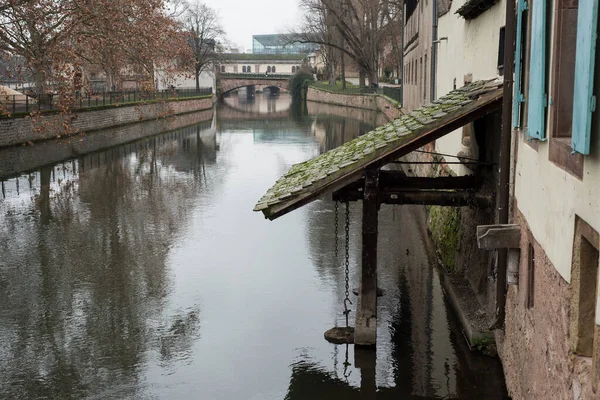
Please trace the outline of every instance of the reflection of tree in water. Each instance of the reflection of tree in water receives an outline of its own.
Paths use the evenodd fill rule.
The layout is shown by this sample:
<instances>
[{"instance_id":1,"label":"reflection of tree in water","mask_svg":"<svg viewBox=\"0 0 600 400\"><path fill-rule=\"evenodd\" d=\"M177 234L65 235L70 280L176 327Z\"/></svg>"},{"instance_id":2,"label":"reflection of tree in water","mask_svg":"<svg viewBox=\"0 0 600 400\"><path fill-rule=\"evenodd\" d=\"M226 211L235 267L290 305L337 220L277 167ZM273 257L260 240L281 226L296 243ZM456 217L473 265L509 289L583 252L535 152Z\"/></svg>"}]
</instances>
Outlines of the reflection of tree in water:
<instances>
[{"instance_id":1,"label":"reflection of tree in water","mask_svg":"<svg viewBox=\"0 0 600 400\"><path fill-rule=\"evenodd\" d=\"M161 361L168 364L190 352L194 340L199 334L199 311L195 309L180 311L171 316L162 316L170 284L169 272L165 267L172 239L184 225L196 195L206 182L204 166L215 161L216 148L199 141L196 129L192 132L175 132L84 157L76 163L42 169L39 174L39 190L35 196L22 196L0 204L0 288L0 398L72 398L121 386L134 393L148 350L156 351Z\"/></svg>"}]
</instances>

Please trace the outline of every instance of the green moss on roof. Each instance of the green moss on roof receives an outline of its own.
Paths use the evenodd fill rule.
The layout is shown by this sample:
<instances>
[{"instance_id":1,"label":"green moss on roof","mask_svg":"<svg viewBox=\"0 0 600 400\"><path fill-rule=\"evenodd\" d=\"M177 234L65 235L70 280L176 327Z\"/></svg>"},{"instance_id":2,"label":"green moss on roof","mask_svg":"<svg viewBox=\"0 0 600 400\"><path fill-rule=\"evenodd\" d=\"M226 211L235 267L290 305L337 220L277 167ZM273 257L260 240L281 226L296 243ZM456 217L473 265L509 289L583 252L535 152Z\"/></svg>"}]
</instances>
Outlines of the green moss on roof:
<instances>
[{"instance_id":1,"label":"green moss on roof","mask_svg":"<svg viewBox=\"0 0 600 400\"><path fill-rule=\"evenodd\" d=\"M253 211L263 211L267 217L272 214L272 207L285 203L292 202L298 198L324 186L329 182L340 176L364 169L381 154L387 154L399 148L404 144L424 133L422 128L437 121L448 114L453 113L474 102L483 94L491 91L498 90L498 83L491 81L478 81L451 92L432 103L418 109L349 142L339 147L304 162L292 166L289 171L276 182L259 201ZM330 181L324 181L330 176Z\"/></svg>"}]
</instances>

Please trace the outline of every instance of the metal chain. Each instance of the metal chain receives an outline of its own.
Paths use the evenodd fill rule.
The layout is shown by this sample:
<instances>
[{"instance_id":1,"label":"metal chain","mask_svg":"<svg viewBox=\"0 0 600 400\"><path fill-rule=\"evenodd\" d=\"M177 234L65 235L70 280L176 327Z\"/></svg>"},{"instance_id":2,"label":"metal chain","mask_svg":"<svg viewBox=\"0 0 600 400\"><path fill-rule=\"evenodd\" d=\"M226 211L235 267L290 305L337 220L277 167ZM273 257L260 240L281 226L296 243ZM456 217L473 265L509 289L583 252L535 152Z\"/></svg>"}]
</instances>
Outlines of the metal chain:
<instances>
[{"instance_id":1,"label":"metal chain","mask_svg":"<svg viewBox=\"0 0 600 400\"><path fill-rule=\"evenodd\" d=\"M338 249L338 237L339 227L338 229L339 223L339 215L338 217L339 211L339 202L335 200L335 213L334 211L335 219L335 232L334 239L335 245L334 243L335 264L337 264L339 250Z\"/></svg>"},{"instance_id":2,"label":"metal chain","mask_svg":"<svg viewBox=\"0 0 600 400\"><path fill-rule=\"evenodd\" d=\"M347 305L352 303L349 297L349 228L350 222L349 207L349 203L347 200L345 203L346 208L345 213L345 269L345 291L344 308L344 312L346 323L346 327L350 326L349 325L348 320L350 310Z\"/></svg>"}]
</instances>

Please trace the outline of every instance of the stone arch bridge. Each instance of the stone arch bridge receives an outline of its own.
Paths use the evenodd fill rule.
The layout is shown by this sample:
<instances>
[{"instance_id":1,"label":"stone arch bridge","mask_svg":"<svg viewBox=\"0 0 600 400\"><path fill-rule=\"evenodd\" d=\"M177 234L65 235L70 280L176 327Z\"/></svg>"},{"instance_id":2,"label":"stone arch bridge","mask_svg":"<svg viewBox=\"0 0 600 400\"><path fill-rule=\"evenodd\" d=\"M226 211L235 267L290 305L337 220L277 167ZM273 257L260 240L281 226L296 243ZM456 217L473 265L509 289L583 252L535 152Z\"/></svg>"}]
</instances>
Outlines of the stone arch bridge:
<instances>
[{"instance_id":1,"label":"stone arch bridge","mask_svg":"<svg viewBox=\"0 0 600 400\"><path fill-rule=\"evenodd\" d=\"M289 80L291 76L290 74L277 74L243 73L221 73L217 76L219 95L220 95L242 87L253 86L257 86L276 87L281 90L289 91Z\"/></svg>"}]
</instances>

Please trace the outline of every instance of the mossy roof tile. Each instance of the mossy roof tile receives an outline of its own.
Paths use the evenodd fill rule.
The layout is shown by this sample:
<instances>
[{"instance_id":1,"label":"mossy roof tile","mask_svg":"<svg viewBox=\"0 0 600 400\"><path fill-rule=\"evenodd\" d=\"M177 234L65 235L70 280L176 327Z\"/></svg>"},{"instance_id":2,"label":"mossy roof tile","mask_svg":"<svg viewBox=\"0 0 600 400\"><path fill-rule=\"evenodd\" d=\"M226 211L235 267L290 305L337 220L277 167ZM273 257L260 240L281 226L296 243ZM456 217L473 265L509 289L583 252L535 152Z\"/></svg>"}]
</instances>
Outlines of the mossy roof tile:
<instances>
[{"instance_id":1,"label":"mossy roof tile","mask_svg":"<svg viewBox=\"0 0 600 400\"><path fill-rule=\"evenodd\" d=\"M261 211L269 218L275 218L297 207L315 199L318 194L322 195L325 190L343 178L360 172L383 156L393 154L417 137L428 134L438 125L442 126L447 123L476 110L472 105L482 96L490 92L496 92L485 101L498 103L498 92L501 97L501 90L497 81L476 81L464 87L451 92L432 103L410 113L401 116L397 119L341 146L307 161L295 165L273 185L259 201L253 210ZM483 103L477 107L482 107L488 103Z\"/></svg>"}]
</instances>

